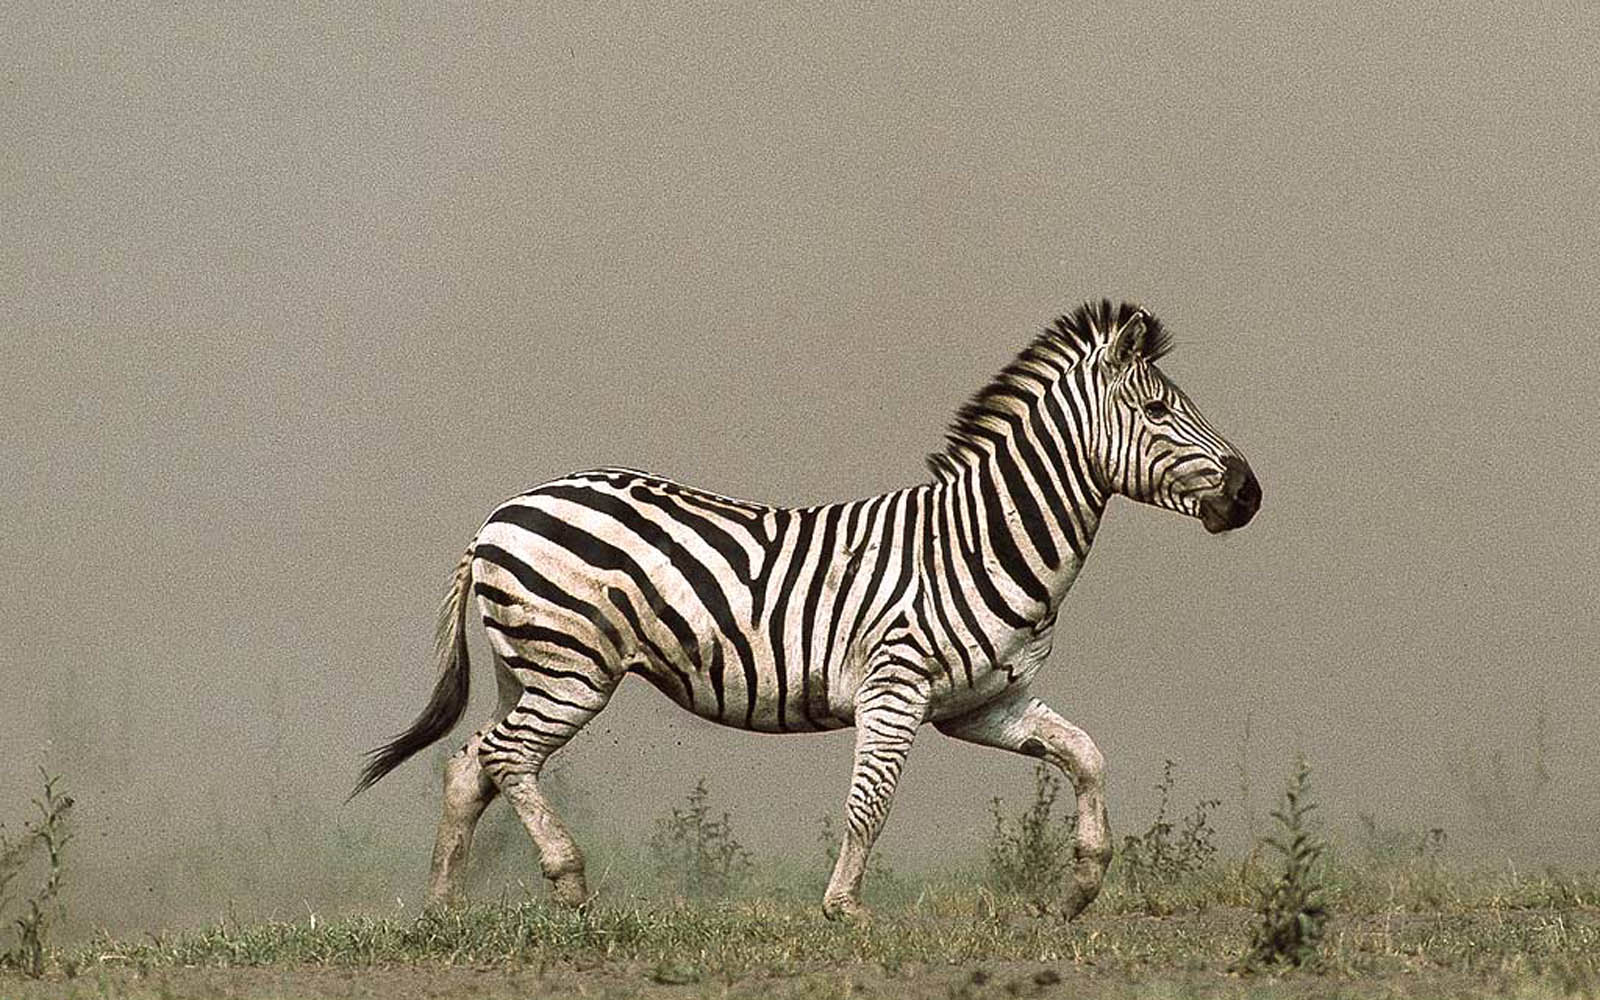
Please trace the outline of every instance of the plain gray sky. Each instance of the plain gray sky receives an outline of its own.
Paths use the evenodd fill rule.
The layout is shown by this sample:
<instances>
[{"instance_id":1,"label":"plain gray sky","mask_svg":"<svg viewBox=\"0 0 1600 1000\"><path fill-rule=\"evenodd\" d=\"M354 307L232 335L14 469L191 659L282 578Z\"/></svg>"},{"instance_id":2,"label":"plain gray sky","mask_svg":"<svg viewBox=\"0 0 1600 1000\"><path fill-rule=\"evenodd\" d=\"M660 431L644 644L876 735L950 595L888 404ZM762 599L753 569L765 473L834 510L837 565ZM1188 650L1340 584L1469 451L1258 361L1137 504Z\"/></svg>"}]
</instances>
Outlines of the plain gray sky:
<instances>
[{"instance_id":1,"label":"plain gray sky","mask_svg":"<svg viewBox=\"0 0 1600 1000\"><path fill-rule=\"evenodd\" d=\"M1511 5L1297 4L1229 11L1210 5L796 11L642 6L576 13L448 7L379 13L8 4L0 17L0 637L3 818L15 829L39 764L61 773L81 804L71 909L83 921L131 925L419 899L438 794L426 755L346 807L359 754L406 724L427 697L432 609L462 544L498 499L578 467L629 463L736 496L797 505L877 492L917 481L952 412L1050 318L1090 296L1137 299L1178 336L1165 369L1253 461L1266 503L1249 529L1218 539L1179 517L1118 501L1068 602L1041 694L1097 738L1110 760L1114 833L1148 822L1163 758L1179 761L1178 805L1216 794L1229 836L1242 837L1239 763L1262 813L1297 748L1309 754L1330 825L1444 826L1467 855L1593 865L1600 842L1600 646L1595 446L1600 14L1576 2ZM562 777L601 836L637 838L703 774L762 857L803 852L846 788L849 736L764 738L699 723L643 687L625 691L567 752ZM909 863L979 857L991 794L1025 795L1030 765L929 733L916 746L882 848Z\"/></svg>"}]
</instances>

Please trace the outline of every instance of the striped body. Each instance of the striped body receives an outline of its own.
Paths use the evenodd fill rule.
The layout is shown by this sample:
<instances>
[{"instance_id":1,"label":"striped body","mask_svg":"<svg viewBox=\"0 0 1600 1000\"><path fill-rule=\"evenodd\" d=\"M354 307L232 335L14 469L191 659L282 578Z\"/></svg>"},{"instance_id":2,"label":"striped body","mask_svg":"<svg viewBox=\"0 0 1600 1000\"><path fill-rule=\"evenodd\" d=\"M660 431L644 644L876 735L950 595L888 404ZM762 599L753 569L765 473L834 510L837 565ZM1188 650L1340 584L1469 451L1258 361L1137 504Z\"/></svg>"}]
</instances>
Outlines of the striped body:
<instances>
[{"instance_id":1,"label":"striped body","mask_svg":"<svg viewBox=\"0 0 1600 1000\"><path fill-rule=\"evenodd\" d=\"M611 687L624 671L642 675L676 703L713 722L763 732L817 731L850 726L869 653L893 636L922 661L905 665L925 676L934 719L957 715L991 698L1007 685L1027 680L1043 661L1060 594L1034 601L1008 576L990 605L969 580L994 581L994 571L971 546L970 517L957 510L955 490L933 484L827 506L789 509L734 500L631 470L607 469L570 475L505 502L491 515L473 543L475 592L493 647L527 688L528 727L561 726L562 708ZM572 673L552 684L549 670L558 661ZM1080 561L1069 554L1071 568L1058 575L1068 583ZM957 550L943 539L967 541Z\"/></svg>"}]
</instances>

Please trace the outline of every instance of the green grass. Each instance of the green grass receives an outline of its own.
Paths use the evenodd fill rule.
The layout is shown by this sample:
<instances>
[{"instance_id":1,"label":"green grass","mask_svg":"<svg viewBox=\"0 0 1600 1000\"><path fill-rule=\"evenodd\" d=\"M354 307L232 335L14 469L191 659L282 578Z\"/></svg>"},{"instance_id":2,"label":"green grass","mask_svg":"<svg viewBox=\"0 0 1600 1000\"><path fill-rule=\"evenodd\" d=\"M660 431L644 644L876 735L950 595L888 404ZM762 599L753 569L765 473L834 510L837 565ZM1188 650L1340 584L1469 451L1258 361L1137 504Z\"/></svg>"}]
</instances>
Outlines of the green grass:
<instances>
[{"instance_id":1,"label":"green grass","mask_svg":"<svg viewBox=\"0 0 1600 1000\"><path fill-rule=\"evenodd\" d=\"M868 926L854 927L825 921L816 904L743 899L711 903L596 905L578 912L552 909L538 899L427 913L415 919L364 917L214 927L141 940L101 939L50 954L52 973L65 979L98 968L134 969L141 973L182 967L371 966L418 963L526 968L627 966L654 975L731 983L791 976L820 969L868 965L891 971L903 967L1017 962L1064 963L1122 976L1161 973L1228 980L1230 963L1246 950L1256 917L1247 905L1262 872L1243 862L1216 866L1173 887L1171 913L1151 917L1142 894L1113 874L1104 897L1076 923L1028 916L1027 898L960 883L933 884L907 905L881 908ZM1327 897L1332 912L1319 973L1329 982L1421 975L1465 976L1491 991L1525 978L1600 989L1600 879L1546 874L1429 872L1408 864L1331 870Z\"/></svg>"}]
</instances>

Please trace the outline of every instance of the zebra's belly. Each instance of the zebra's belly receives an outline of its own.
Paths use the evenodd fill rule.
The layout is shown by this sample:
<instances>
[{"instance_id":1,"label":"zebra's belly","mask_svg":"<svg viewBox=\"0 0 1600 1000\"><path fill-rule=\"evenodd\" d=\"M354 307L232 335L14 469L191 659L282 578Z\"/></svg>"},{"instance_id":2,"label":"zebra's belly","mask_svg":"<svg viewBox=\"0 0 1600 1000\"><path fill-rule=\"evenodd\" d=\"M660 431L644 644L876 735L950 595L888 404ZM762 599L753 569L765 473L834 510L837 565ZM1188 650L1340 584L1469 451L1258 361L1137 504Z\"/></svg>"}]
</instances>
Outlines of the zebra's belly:
<instances>
[{"instance_id":1,"label":"zebra's belly","mask_svg":"<svg viewBox=\"0 0 1600 1000\"><path fill-rule=\"evenodd\" d=\"M819 671L788 674L780 685L777 673L757 670L753 680L725 656L720 659L721 671L697 670L683 663L641 662L627 672L643 677L681 708L713 723L753 732L776 733L832 731L852 725L849 711L839 712L829 692L825 676Z\"/></svg>"},{"instance_id":2,"label":"zebra's belly","mask_svg":"<svg viewBox=\"0 0 1600 1000\"><path fill-rule=\"evenodd\" d=\"M957 717L975 710L1019 686L1026 687L1050 656L1052 632L1046 631L1040 634L1020 634L1011 650L1003 655L1003 661L1000 665L974 670L972 684L952 683L947 691L941 687L935 687L935 696L930 706L930 720L935 721Z\"/></svg>"},{"instance_id":3,"label":"zebra's belly","mask_svg":"<svg viewBox=\"0 0 1600 1000\"><path fill-rule=\"evenodd\" d=\"M1026 682L1025 678L1010 679L1005 671L991 669L974 678L973 684L969 687L963 684L952 687L946 692L935 691L935 696L930 704L929 721L938 721L958 717L973 711L999 697L1017 684Z\"/></svg>"}]
</instances>

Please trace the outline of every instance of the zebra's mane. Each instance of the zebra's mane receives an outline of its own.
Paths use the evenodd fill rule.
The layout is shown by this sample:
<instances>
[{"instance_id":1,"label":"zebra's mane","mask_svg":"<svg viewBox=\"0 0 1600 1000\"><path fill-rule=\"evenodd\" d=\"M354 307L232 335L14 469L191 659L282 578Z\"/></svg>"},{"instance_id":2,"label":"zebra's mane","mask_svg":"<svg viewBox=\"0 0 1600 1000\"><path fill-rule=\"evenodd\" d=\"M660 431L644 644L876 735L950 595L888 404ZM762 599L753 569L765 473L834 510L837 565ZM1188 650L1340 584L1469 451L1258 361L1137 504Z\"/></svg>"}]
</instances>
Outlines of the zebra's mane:
<instances>
[{"instance_id":1,"label":"zebra's mane","mask_svg":"<svg viewBox=\"0 0 1600 1000\"><path fill-rule=\"evenodd\" d=\"M1097 303L1085 302L1070 314L1061 316L1032 340L1010 363L958 410L946 433L946 450L928 455L927 464L937 477L948 480L961 470L961 453L982 453L982 431L1004 432L1008 418L1026 412L1063 373L1087 359L1096 348L1109 344L1116 333L1142 311L1128 301L1114 307L1108 298ZM1171 336L1156 318L1143 312L1143 329L1137 353L1144 361L1153 362L1172 350Z\"/></svg>"}]
</instances>

